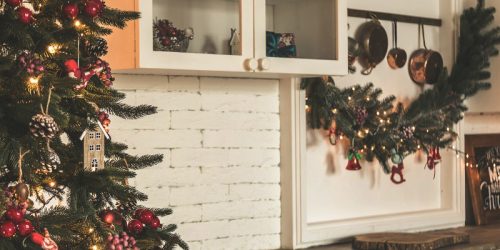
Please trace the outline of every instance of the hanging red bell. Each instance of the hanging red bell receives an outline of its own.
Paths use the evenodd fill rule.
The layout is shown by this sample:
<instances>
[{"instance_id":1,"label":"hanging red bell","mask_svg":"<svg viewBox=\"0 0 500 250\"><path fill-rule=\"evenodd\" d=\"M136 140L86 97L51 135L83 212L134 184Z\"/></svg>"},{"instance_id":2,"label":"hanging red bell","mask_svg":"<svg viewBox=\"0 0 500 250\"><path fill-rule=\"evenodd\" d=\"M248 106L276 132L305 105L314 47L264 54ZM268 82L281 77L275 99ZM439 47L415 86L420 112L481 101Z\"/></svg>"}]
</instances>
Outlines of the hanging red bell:
<instances>
[{"instance_id":1,"label":"hanging red bell","mask_svg":"<svg viewBox=\"0 0 500 250\"><path fill-rule=\"evenodd\" d=\"M439 151L439 147L435 147L437 148L434 148L434 158L435 160L440 161L442 159Z\"/></svg>"},{"instance_id":2,"label":"hanging red bell","mask_svg":"<svg viewBox=\"0 0 500 250\"><path fill-rule=\"evenodd\" d=\"M347 165L346 169L350 171L356 171L361 169L362 168L360 164L359 165L359 160L355 157L351 157L353 158L349 160Z\"/></svg>"}]
</instances>

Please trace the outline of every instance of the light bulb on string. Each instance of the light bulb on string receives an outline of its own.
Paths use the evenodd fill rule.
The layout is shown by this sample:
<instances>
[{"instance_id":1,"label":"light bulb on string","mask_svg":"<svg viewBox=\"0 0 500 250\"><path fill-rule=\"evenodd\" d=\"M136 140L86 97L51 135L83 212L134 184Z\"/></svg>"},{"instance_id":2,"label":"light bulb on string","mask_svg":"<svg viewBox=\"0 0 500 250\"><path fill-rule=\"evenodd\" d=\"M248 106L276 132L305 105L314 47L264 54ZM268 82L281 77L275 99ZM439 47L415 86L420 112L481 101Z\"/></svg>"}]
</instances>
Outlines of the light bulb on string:
<instances>
[{"instance_id":1,"label":"light bulb on string","mask_svg":"<svg viewBox=\"0 0 500 250\"><path fill-rule=\"evenodd\" d=\"M60 45L56 44L52 44L47 47L47 51L51 54L55 54L58 53L61 47Z\"/></svg>"},{"instance_id":2,"label":"light bulb on string","mask_svg":"<svg viewBox=\"0 0 500 250\"><path fill-rule=\"evenodd\" d=\"M27 80L26 85L26 89L30 94L34 94L35 93L39 94L40 90L40 86L39 81L40 83L40 77L31 77Z\"/></svg>"},{"instance_id":3,"label":"light bulb on string","mask_svg":"<svg viewBox=\"0 0 500 250\"><path fill-rule=\"evenodd\" d=\"M73 22L73 23L76 28L82 28L83 26L83 25L80 20L78 20L78 19Z\"/></svg>"}]
</instances>

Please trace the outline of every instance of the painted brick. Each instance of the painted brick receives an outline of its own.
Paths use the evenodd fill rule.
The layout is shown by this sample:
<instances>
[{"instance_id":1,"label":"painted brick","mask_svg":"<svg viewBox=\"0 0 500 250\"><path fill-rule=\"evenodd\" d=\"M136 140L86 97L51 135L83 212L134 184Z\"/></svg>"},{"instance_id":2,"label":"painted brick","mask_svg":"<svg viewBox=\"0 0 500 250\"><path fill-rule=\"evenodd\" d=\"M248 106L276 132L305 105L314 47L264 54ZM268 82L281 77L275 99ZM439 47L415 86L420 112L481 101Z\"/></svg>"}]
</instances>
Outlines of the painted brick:
<instances>
[{"instance_id":1,"label":"painted brick","mask_svg":"<svg viewBox=\"0 0 500 250\"><path fill-rule=\"evenodd\" d=\"M173 206L200 204L214 202L219 202L228 200L228 185L205 185L203 186L193 186L175 187L171 187L170 203Z\"/></svg>"},{"instance_id":2,"label":"painted brick","mask_svg":"<svg viewBox=\"0 0 500 250\"><path fill-rule=\"evenodd\" d=\"M279 164L280 158L279 149L191 149L181 148L179 149L173 149L171 157L172 165L174 167L201 166L208 167L235 166L233 165L256 166L274 166Z\"/></svg>"},{"instance_id":3,"label":"painted brick","mask_svg":"<svg viewBox=\"0 0 500 250\"><path fill-rule=\"evenodd\" d=\"M161 217L160 220L163 224L179 224L195 222L200 222L202 219L202 206L200 205L196 205L192 206L187 206L171 207L173 210L173 214L169 215L170 216Z\"/></svg>"},{"instance_id":4,"label":"painted brick","mask_svg":"<svg viewBox=\"0 0 500 250\"><path fill-rule=\"evenodd\" d=\"M212 77L200 77L200 92L209 94L216 93L224 94L222 93L233 94L241 94L246 95L250 94L261 95L265 95L278 96L279 92L279 80L272 80L262 79L260 80L250 79L222 78Z\"/></svg>"},{"instance_id":5,"label":"painted brick","mask_svg":"<svg viewBox=\"0 0 500 250\"><path fill-rule=\"evenodd\" d=\"M137 147L153 149L154 148L168 148L191 147L201 147L201 143L202 137L201 132L196 130L160 130L162 131L154 130L122 130L117 136L120 140L132 147Z\"/></svg>"},{"instance_id":6,"label":"painted brick","mask_svg":"<svg viewBox=\"0 0 500 250\"><path fill-rule=\"evenodd\" d=\"M162 187L156 186L158 187L144 188L138 187L138 190L148 195L148 200L139 202L139 205L142 205L148 207L158 208L162 208L169 207L170 193L169 188L164 186ZM143 181L139 179L138 178L137 182Z\"/></svg>"},{"instance_id":7,"label":"painted brick","mask_svg":"<svg viewBox=\"0 0 500 250\"><path fill-rule=\"evenodd\" d=\"M171 91L179 91L194 92L198 92L200 89L200 81L199 77L179 76L169 76L168 90Z\"/></svg>"},{"instance_id":8,"label":"painted brick","mask_svg":"<svg viewBox=\"0 0 500 250\"><path fill-rule=\"evenodd\" d=\"M231 200L254 200L263 199L280 200L280 185L276 184L236 184L230 186L230 194Z\"/></svg>"},{"instance_id":9,"label":"painted brick","mask_svg":"<svg viewBox=\"0 0 500 250\"><path fill-rule=\"evenodd\" d=\"M247 183L274 183L276 184L280 182L280 167L249 167L237 166L235 167L209 167L201 169L201 177L204 184L224 184Z\"/></svg>"},{"instance_id":10,"label":"painted brick","mask_svg":"<svg viewBox=\"0 0 500 250\"><path fill-rule=\"evenodd\" d=\"M176 92L168 92L146 91L141 90L136 93L137 104L146 104L156 106L160 110L201 110L201 98L200 94L196 93Z\"/></svg>"},{"instance_id":11,"label":"painted brick","mask_svg":"<svg viewBox=\"0 0 500 250\"><path fill-rule=\"evenodd\" d=\"M224 237L228 237L252 235L276 234L280 233L280 218L261 218L259 219L246 219L225 221L215 221L196 223L188 223L180 225L178 231L183 237L186 240L199 240L214 239Z\"/></svg>"},{"instance_id":12,"label":"painted brick","mask_svg":"<svg viewBox=\"0 0 500 250\"><path fill-rule=\"evenodd\" d=\"M214 111L239 111L256 112L279 113L279 100L274 96L264 96L250 95L222 94L207 94L203 93L201 97L202 97L202 106L203 110Z\"/></svg>"},{"instance_id":13,"label":"painted brick","mask_svg":"<svg viewBox=\"0 0 500 250\"><path fill-rule=\"evenodd\" d=\"M161 164L161 165L144 169L137 170L137 178L144 180L143 182L137 184L138 187L143 187L148 188L152 187L165 186L194 185L192 184L201 178L201 170L198 168L178 168L162 167L167 164Z\"/></svg>"},{"instance_id":14,"label":"painted brick","mask_svg":"<svg viewBox=\"0 0 500 250\"><path fill-rule=\"evenodd\" d=\"M231 237L227 238L206 240L202 243L203 249L211 250L226 249L279 249L281 245L280 238L280 234L272 234L268 235L259 235L236 237Z\"/></svg>"},{"instance_id":15,"label":"painted brick","mask_svg":"<svg viewBox=\"0 0 500 250\"><path fill-rule=\"evenodd\" d=\"M172 111L172 128L209 129L274 129L278 130L280 126L279 114L255 113L218 112L211 112L201 111L197 112L183 111Z\"/></svg>"},{"instance_id":16,"label":"painted brick","mask_svg":"<svg viewBox=\"0 0 500 250\"><path fill-rule=\"evenodd\" d=\"M237 201L233 202L227 202L208 204L203 204L203 221L221 220L228 219L254 218L271 217L279 217L281 213L279 201Z\"/></svg>"},{"instance_id":17,"label":"painted brick","mask_svg":"<svg viewBox=\"0 0 500 250\"><path fill-rule=\"evenodd\" d=\"M270 148L275 148L279 149L280 143L280 131L252 131L230 130L221 130L213 131L207 130L203 132L203 143L204 147L235 147Z\"/></svg>"},{"instance_id":18,"label":"painted brick","mask_svg":"<svg viewBox=\"0 0 500 250\"><path fill-rule=\"evenodd\" d=\"M160 91L167 90L168 82L168 77L164 76L142 75L119 74L112 74L116 78L113 87L118 90L135 90L139 89L158 90Z\"/></svg>"},{"instance_id":19,"label":"painted brick","mask_svg":"<svg viewBox=\"0 0 500 250\"><path fill-rule=\"evenodd\" d=\"M203 249L202 246L202 242L200 241L191 241L187 242L188 245L190 250L199 250ZM176 250L178 249L180 250L180 248L176 248Z\"/></svg>"},{"instance_id":20,"label":"painted brick","mask_svg":"<svg viewBox=\"0 0 500 250\"><path fill-rule=\"evenodd\" d=\"M169 129L170 125L170 111L164 111L160 110L155 114L146 116L139 119L131 120L123 119L117 116L111 116L111 123L110 127L112 131L121 130L147 129L156 129L160 130L165 129Z\"/></svg>"}]
</instances>

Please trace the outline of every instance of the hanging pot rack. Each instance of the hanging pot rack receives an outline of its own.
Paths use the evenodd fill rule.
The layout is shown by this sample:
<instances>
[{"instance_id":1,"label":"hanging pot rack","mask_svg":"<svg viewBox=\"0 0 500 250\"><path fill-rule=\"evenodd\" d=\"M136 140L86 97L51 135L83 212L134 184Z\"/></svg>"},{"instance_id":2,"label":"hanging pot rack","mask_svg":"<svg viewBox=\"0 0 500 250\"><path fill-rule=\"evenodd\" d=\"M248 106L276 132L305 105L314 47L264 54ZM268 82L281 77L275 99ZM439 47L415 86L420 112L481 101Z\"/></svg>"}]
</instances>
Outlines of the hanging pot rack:
<instances>
[{"instance_id":1,"label":"hanging pot rack","mask_svg":"<svg viewBox=\"0 0 500 250\"><path fill-rule=\"evenodd\" d=\"M348 9L348 16L350 17L367 18L371 19L375 15L379 20L394 21L400 22L407 23L421 24L431 26L438 26L438 27L442 26L442 20L440 19L429 18L405 15L383 12L371 11L355 9Z\"/></svg>"}]
</instances>

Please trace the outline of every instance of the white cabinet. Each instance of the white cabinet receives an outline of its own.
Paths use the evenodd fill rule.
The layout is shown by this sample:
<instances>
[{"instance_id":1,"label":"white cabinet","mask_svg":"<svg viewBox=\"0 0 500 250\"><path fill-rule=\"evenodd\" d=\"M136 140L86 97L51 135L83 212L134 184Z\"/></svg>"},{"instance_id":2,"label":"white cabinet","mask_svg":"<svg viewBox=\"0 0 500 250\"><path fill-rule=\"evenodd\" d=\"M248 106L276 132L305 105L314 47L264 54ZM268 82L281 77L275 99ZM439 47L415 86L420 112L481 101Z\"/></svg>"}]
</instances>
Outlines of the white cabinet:
<instances>
[{"instance_id":1,"label":"white cabinet","mask_svg":"<svg viewBox=\"0 0 500 250\"><path fill-rule=\"evenodd\" d=\"M133 9L141 12L142 18L131 25L124 31L119 31L110 37L110 53L107 58L115 71L160 74L183 74L258 77L272 77L318 75L347 75L347 13L346 0L139 0L113 0L106 3L113 7ZM195 33L186 52L161 51L153 44L160 39L154 39L153 21L166 19L172 22L173 26L182 30L191 27ZM294 34L287 37L294 37L296 55L292 57L280 54L270 56L267 49L269 40L265 34L273 34L276 38L281 34ZM230 45L231 29L235 29L242 44L237 54L231 53ZM273 45L285 44L277 41Z\"/></svg>"}]
</instances>

